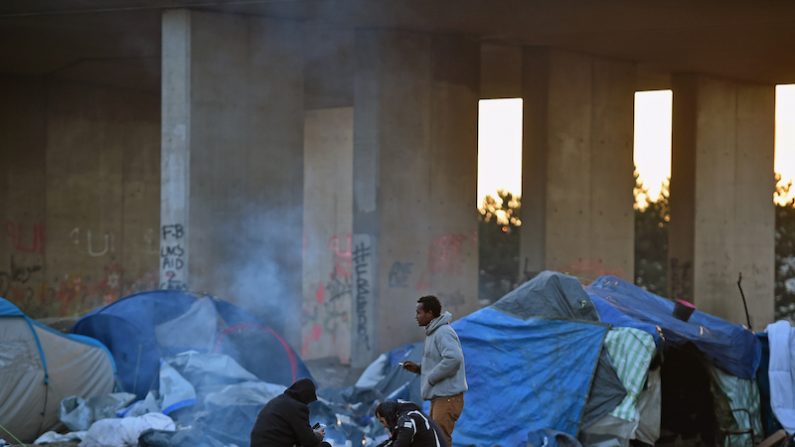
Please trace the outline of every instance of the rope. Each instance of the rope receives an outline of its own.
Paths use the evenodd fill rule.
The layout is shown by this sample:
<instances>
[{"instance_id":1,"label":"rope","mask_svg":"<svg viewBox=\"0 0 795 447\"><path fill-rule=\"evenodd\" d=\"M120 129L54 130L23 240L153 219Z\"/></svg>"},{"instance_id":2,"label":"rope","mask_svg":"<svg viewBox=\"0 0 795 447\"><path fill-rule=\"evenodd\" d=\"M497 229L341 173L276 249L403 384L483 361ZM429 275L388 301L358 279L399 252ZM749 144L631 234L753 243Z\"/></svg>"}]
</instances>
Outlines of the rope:
<instances>
[{"instance_id":1,"label":"rope","mask_svg":"<svg viewBox=\"0 0 795 447\"><path fill-rule=\"evenodd\" d=\"M1 430L9 434L14 440L17 444L24 446L26 446L27 445L20 440L12 433L6 428L1 424L0 425L0 430Z\"/></svg>"}]
</instances>

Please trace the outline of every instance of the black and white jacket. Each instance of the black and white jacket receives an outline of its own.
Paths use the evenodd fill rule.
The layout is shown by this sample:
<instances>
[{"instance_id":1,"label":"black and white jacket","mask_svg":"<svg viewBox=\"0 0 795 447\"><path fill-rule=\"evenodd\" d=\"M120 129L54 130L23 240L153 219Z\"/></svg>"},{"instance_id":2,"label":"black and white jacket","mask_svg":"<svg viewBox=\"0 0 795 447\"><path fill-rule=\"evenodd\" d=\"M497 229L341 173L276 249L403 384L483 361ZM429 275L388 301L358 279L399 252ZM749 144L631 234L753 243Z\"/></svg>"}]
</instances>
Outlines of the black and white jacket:
<instances>
[{"instance_id":1,"label":"black and white jacket","mask_svg":"<svg viewBox=\"0 0 795 447\"><path fill-rule=\"evenodd\" d=\"M411 409L411 410L399 413L395 427L391 431L391 438L379 446L381 447L447 447L435 423L418 409Z\"/></svg>"}]
</instances>

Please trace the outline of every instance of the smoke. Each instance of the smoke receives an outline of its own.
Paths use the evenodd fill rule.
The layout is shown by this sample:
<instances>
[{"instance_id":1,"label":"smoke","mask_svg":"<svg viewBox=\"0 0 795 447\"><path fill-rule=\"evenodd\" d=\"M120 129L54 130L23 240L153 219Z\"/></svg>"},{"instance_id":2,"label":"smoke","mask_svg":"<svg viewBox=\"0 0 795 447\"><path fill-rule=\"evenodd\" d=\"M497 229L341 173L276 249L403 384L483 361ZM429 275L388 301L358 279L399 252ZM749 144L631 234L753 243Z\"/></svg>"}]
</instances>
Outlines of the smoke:
<instances>
[{"instance_id":1,"label":"smoke","mask_svg":"<svg viewBox=\"0 0 795 447\"><path fill-rule=\"evenodd\" d=\"M303 208L300 201L293 207L272 207L267 204L253 200L249 204L239 199L236 211L212 232L222 238L217 260L212 263L215 290L224 298L248 310L283 335L295 346L299 340L300 324L300 304L302 297L301 267L302 221Z\"/></svg>"}]
</instances>

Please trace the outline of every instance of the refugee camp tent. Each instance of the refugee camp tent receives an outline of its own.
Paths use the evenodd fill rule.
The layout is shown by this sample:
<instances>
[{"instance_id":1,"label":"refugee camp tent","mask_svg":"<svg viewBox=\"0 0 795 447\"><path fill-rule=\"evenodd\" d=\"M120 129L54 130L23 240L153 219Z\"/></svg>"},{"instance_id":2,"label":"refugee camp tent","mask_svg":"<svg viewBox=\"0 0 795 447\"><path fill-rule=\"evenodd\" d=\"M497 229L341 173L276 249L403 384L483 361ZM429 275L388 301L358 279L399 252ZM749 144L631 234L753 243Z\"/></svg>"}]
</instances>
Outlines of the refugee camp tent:
<instances>
[{"instance_id":1,"label":"refugee camp tent","mask_svg":"<svg viewBox=\"0 0 795 447\"><path fill-rule=\"evenodd\" d=\"M583 426L612 410L624 399L626 392L603 348L608 326L599 322L596 311L577 279L555 272L543 272L494 304L452 323L460 338L464 352L468 389L464 409L456 425L454 440L456 445L499 446L525 446L529 440L550 430L576 436ZM398 363L421 355L421 344L403 346L381 356L362 375L360 386L368 386L387 398L415 399L416 375L404 372Z\"/></svg>"},{"instance_id":2,"label":"refugee camp tent","mask_svg":"<svg viewBox=\"0 0 795 447\"><path fill-rule=\"evenodd\" d=\"M101 341L109 348L118 366L120 382L124 390L143 398L149 390L157 390L161 358L190 350L227 354L262 381L288 386L297 379L311 376L301 359L278 333L245 310L218 298L173 290L158 290L131 295L92 312L78 320L73 329L75 333L91 336Z\"/></svg>"},{"instance_id":3,"label":"refugee camp tent","mask_svg":"<svg viewBox=\"0 0 795 447\"><path fill-rule=\"evenodd\" d=\"M691 343L715 365L734 376L744 379L754 379L761 357L761 345L754 334L741 326L696 309L688 321L682 321L673 316L674 302L654 294L615 276L602 276L587 287L586 291L596 307L602 321L619 326L635 327L651 334L658 346L664 338L666 344L677 345Z\"/></svg>"},{"instance_id":4,"label":"refugee camp tent","mask_svg":"<svg viewBox=\"0 0 795 447\"><path fill-rule=\"evenodd\" d=\"M534 317L540 318L598 322L599 316L589 298L576 278L555 271L544 271L507 294L492 305L497 309L523 319ZM626 391L612 364L607 350L600 351L599 362L590 395L582 416L582 426L587 427L618 406L625 397Z\"/></svg>"},{"instance_id":5,"label":"refugee camp tent","mask_svg":"<svg viewBox=\"0 0 795 447\"><path fill-rule=\"evenodd\" d=\"M61 400L68 396L76 395L85 398L104 395L111 392L114 386L114 362L109 352L100 342L87 337L59 332L30 318L9 301L0 297L0 437L13 444L17 442L14 437L24 442L31 442L40 434L53 428L58 422L58 411Z\"/></svg>"},{"instance_id":6,"label":"refugee camp tent","mask_svg":"<svg viewBox=\"0 0 795 447\"><path fill-rule=\"evenodd\" d=\"M600 323L534 318L524 319L504 312L492 306L480 310L452 324L460 338L465 356L467 381L469 386L463 411L456 425L454 440L455 445L500 446L525 446L530 435L550 429L576 436L581 426L583 412L590 393L608 327Z\"/></svg>"},{"instance_id":7,"label":"refugee camp tent","mask_svg":"<svg viewBox=\"0 0 795 447\"><path fill-rule=\"evenodd\" d=\"M661 427L684 437L700 435L705 442L721 442L722 436L724 445L753 445L751 430L757 441L764 437L760 419L759 394L755 379L761 356L761 345L754 334L741 326L696 310L687 322L674 317L674 302L654 294L614 276L602 276L585 289L596 308L602 321L618 327L635 328L652 336L658 349L663 355L660 373L662 406Z\"/></svg>"}]
</instances>

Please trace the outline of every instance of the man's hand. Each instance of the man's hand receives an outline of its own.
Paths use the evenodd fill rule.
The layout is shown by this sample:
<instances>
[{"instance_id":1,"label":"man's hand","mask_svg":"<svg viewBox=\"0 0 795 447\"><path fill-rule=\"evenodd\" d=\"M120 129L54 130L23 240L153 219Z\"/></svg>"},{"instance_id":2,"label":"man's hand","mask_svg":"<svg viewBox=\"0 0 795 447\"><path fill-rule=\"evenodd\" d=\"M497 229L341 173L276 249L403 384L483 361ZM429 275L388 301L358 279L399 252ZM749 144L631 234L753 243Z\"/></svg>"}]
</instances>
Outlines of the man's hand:
<instances>
[{"instance_id":1,"label":"man's hand","mask_svg":"<svg viewBox=\"0 0 795 447\"><path fill-rule=\"evenodd\" d=\"M321 426L320 428L314 430L314 431L318 437L322 440L324 439L326 431L325 432L325 427Z\"/></svg>"},{"instance_id":2,"label":"man's hand","mask_svg":"<svg viewBox=\"0 0 795 447\"><path fill-rule=\"evenodd\" d=\"M409 371L416 374L420 374L421 370L421 366L411 361L404 361L406 362L402 362L402 367L408 371Z\"/></svg>"}]
</instances>

